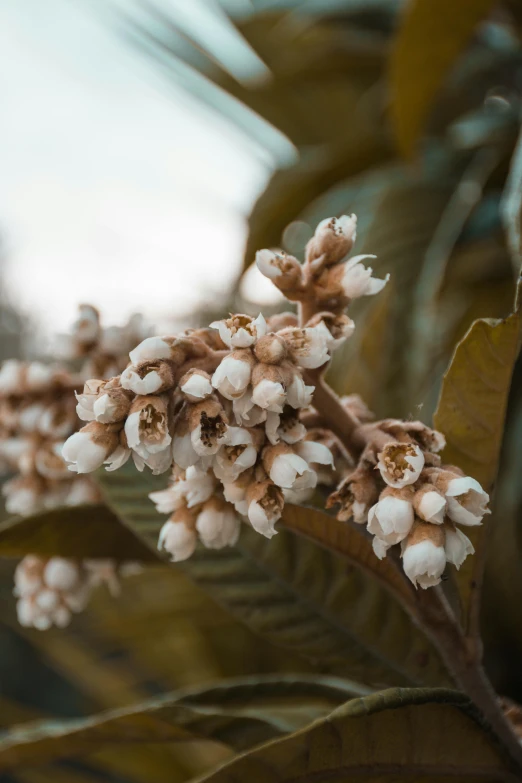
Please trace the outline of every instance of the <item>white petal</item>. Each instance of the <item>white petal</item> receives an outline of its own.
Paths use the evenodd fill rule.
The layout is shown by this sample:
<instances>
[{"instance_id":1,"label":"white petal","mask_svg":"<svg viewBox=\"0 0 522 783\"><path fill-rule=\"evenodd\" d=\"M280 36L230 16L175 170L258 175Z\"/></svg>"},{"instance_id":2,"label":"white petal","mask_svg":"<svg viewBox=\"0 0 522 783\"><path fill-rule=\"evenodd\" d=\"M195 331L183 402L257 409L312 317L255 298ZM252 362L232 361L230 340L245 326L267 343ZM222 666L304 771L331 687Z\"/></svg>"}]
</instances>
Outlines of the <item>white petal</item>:
<instances>
[{"instance_id":1,"label":"white petal","mask_svg":"<svg viewBox=\"0 0 522 783\"><path fill-rule=\"evenodd\" d=\"M282 413L284 404L286 397L285 391L281 383L271 381L267 379L263 379L253 388L252 399L255 404L262 408L278 413Z\"/></svg>"},{"instance_id":2,"label":"white petal","mask_svg":"<svg viewBox=\"0 0 522 783\"><path fill-rule=\"evenodd\" d=\"M442 574L446 564L446 555L443 547L438 547L429 540L423 540L418 543L405 547L403 554L403 565L405 573L414 585L418 585L425 589L440 583Z\"/></svg>"},{"instance_id":3,"label":"white petal","mask_svg":"<svg viewBox=\"0 0 522 783\"><path fill-rule=\"evenodd\" d=\"M198 399L203 399L209 396L213 392L212 385L208 379L197 373L193 373L185 384L180 388L184 393Z\"/></svg>"},{"instance_id":4,"label":"white petal","mask_svg":"<svg viewBox=\"0 0 522 783\"><path fill-rule=\"evenodd\" d=\"M453 529L447 528L445 539L445 549L447 561L454 564L458 570L467 556L473 554L475 550L469 538L457 528Z\"/></svg>"},{"instance_id":5,"label":"white petal","mask_svg":"<svg viewBox=\"0 0 522 783\"><path fill-rule=\"evenodd\" d=\"M438 492L430 491L423 494L418 509L419 516L423 519L433 524L443 524L446 507L446 501Z\"/></svg>"},{"instance_id":6,"label":"white petal","mask_svg":"<svg viewBox=\"0 0 522 783\"><path fill-rule=\"evenodd\" d=\"M253 528L259 533L270 539L278 533L275 529L275 524L278 520L280 516L276 516L269 519L265 511L258 502L252 501L248 507L248 518Z\"/></svg>"},{"instance_id":7,"label":"white petal","mask_svg":"<svg viewBox=\"0 0 522 783\"><path fill-rule=\"evenodd\" d=\"M216 388L228 399L234 399L240 395L247 387L250 381L251 373L251 368L249 363L229 356L224 359L217 368L212 378L212 385Z\"/></svg>"},{"instance_id":8,"label":"white petal","mask_svg":"<svg viewBox=\"0 0 522 783\"><path fill-rule=\"evenodd\" d=\"M121 445L120 444L104 462L107 465L106 470L110 472L120 469L128 460L131 454L131 449L126 448Z\"/></svg>"},{"instance_id":9,"label":"white petal","mask_svg":"<svg viewBox=\"0 0 522 783\"><path fill-rule=\"evenodd\" d=\"M301 376L295 373L291 383L287 390L287 403L295 409L308 407L311 403L313 393L315 390L315 386L306 386Z\"/></svg>"},{"instance_id":10,"label":"white petal","mask_svg":"<svg viewBox=\"0 0 522 783\"><path fill-rule=\"evenodd\" d=\"M270 477L274 484L283 488L292 488L296 482L297 476L305 473L305 471L309 471L307 462L296 454L282 454L275 457L270 470Z\"/></svg>"},{"instance_id":11,"label":"white petal","mask_svg":"<svg viewBox=\"0 0 522 783\"><path fill-rule=\"evenodd\" d=\"M160 337L153 336L146 338L135 348L128 354L133 365L136 365L146 361L150 361L169 358L171 351L169 344Z\"/></svg>"},{"instance_id":12,"label":"white petal","mask_svg":"<svg viewBox=\"0 0 522 783\"><path fill-rule=\"evenodd\" d=\"M277 254L272 251L264 248L256 253L255 261L258 268L263 275L272 280L273 280L282 275L282 272L277 265Z\"/></svg>"},{"instance_id":13,"label":"white petal","mask_svg":"<svg viewBox=\"0 0 522 783\"><path fill-rule=\"evenodd\" d=\"M375 536L372 540L372 547L374 552L377 557L381 560L385 557L390 546L389 544Z\"/></svg>"},{"instance_id":14,"label":"white petal","mask_svg":"<svg viewBox=\"0 0 522 783\"><path fill-rule=\"evenodd\" d=\"M310 441L303 441L297 444L296 449L297 453L310 464L311 463L315 463L323 465L328 465L334 468L334 460L332 452L328 447L321 443Z\"/></svg>"},{"instance_id":15,"label":"white petal","mask_svg":"<svg viewBox=\"0 0 522 783\"><path fill-rule=\"evenodd\" d=\"M269 441L272 445L276 445L279 442L280 438L278 431L280 423L280 414L272 411L268 411L267 414L265 428L266 435Z\"/></svg>"},{"instance_id":16,"label":"white petal","mask_svg":"<svg viewBox=\"0 0 522 783\"><path fill-rule=\"evenodd\" d=\"M158 544L158 549L162 548L170 554L174 563L188 559L192 555L195 550L197 542L197 536L195 532L182 523L178 522L167 521L162 528L160 532Z\"/></svg>"},{"instance_id":17,"label":"white petal","mask_svg":"<svg viewBox=\"0 0 522 783\"><path fill-rule=\"evenodd\" d=\"M134 448L140 445L140 426L141 412L137 411L132 413L127 417L124 428L128 444L130 448Z\"/></svg>"},{"instance_id":18,"label":"white petal","mask_svg":"<svg viewBox=\"0 0 522 783\"><path fill-rule=\"evenodd\" d=\"M414 521L414 513L412 505L408 501L392 496L386 496L371 508L368 513L368 528L369 532L381 539L389 545L397 544L405 538L409 533Z\"/></svg>"},{"instance_id":19,"label":"white petal","mask_svg":"<svg viewBox=\"0 0 522 783\"><path fill-rule=\"evenodd\" d=\"M185 434L187 435L181 436L175 435L172 444L172 453L174 461L181 469L185 469L193 465L198 461L199 457L192 444L190 433Z\"/></svg>"},{"instance_id":20,"label":"white petal","mask_svg":"<svg viewBox=\"0 0 522 783\"><path fill-rule=\"evenodd\" d=\"M49 588L65 591L70 591L79 583L79 568L73 563L65 558L53 557L47 563L44 570L44 581Z\"/></svg>"}]
</instances>

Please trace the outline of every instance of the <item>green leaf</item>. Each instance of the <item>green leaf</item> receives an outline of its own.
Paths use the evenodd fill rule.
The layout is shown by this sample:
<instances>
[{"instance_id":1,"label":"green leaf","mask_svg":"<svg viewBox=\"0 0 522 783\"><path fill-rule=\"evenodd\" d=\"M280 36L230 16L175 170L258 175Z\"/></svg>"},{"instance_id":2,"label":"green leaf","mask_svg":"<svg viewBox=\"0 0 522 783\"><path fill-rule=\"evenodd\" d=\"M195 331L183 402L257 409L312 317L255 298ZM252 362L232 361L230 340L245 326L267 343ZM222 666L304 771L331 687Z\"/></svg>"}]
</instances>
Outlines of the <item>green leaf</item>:
<instances>
[{"instance_id":1,"label":"green leaf","mask_svg":"<svg viewBox=\"0 0 522 783\"><path fill-rule=\"evenodd\" d=\"M295 731L329 712L348 698L368 694L367 690L350 682L328 677L286 676L282 675L224 681L214 686L170 693L134 707L107 711L84 719L61 721L43 721L17 726L0 738L0 771L11 770L21 766L46 764L61 759L97 752L108 744L169 743L208 739L223 743L237 750L242 750Z\"/></svg>"},{"instance_id":2,"label":"green leaf","mask_svg":"<svg viewBox=\"0 0 522 783\"><path fill-rule=\"evenodd\" d=\"M392 52L390 66L390 75L392 98L392 117L398 148L404 156L412 155L423 131L434 101L454 63L471 38L478 24L488 13L494 4L493 0L460 0L457 4L452 0L409 0L404 11Z\"/></svg>"},{"instance_id":3,"label":"green leaf","mask_svg":"<svg viewBox=\"0 0 522 783\"><path fill-rule=\"evenodd\" d=\"M28 517L17 517L9 519L0 525L0 557L22 557L28 554L36 554L44 556L58 555L73 558L110 558L119 562L126 561L157 562L158 558L148 549L132 531L128 529L108 507L103 505L85 505L81 506L58 508Z\"/></svg>"},{"instance_id":4,"label":"green leaf","mask_svg":"<svg viewBox=\"0 0 522 783\"><path fill-rule=\"evenodd\" d=\"M284 530L269 541L245 525L236 547L219 550L198 549L194 556L178 566L216 601L256 632L272 642L297 652L322 669L375 686L386 684L448 684L450 680L437 654L401 606L379 582L359 567L355 567L342 558L304 538ZM136 515L136 501L142 480L146 485L142 493L161 482L147 474L134 475L129 467L116 472L100 474L98 478L108 503L133 529L154 547L163 520L150 502L148 515L144 513L145 501L139 502L140 514ZM298 509L293 514L320 515L312 526L329 525L332 517L310 509Z\"/></svg>"},{"instance_id":5,"label":"green leaf","mask_svg":"<svg viewBox=\"0 0 522 783\"><path fill-rule=\"evenodd\" d=\"M326 717L288 737L274 741L237 757L216 771L199 779L213 783L235 783L242 780L254 783L271 780L281 783L313 783L317 781L339 781L362 780L375 783L410 780L420 783L435 780L439 783L454 781L514 781L519 779L510 769L498 743L481 722L469 700L461 693L440 689L393 689L348 702Z\"/></svg>"},{"instance_id":6,"label":"green leaf","mask_svg":"<svg viewBox=\"0 0 522 783\"><path fill-rule=\"evenodd\" d=\"M495 481L502 442L507 405L514 366L519 353L522 334L522 315L519 309L504 320L482 319L475 321L458 345L444 378L438 406L434 418L435 427L445 435L447 443L442 456L445 463L454 464L479 481L486 490L490 491ZM465 618L469 612L481 583L480 573L483 566L484 529L488 522L487 517L484 526L466 530L478 553L466 560L458 573L458 582ZM469 625L469 616L464 622Z\"/></svg>"}]
</instances>

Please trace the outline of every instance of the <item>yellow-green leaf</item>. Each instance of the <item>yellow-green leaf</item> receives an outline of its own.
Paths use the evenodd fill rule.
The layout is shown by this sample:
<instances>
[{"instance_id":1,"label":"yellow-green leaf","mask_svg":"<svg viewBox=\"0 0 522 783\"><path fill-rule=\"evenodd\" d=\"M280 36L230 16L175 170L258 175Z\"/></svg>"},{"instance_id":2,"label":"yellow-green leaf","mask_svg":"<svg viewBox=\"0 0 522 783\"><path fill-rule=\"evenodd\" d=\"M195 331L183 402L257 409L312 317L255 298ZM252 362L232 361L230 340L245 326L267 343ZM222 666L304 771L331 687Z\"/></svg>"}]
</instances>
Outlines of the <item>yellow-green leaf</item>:
<instances>
[{"instance_id":1,"label":"yellow-green leaf","mask_svg":"<svg viewBox=\"0 0 522 783\"><path fill-rule=\"evenodd\" d=\"M468 699L461 693L439 689L393 689L348 702L326 717L288 737L274 741L237 757L201 780L210 783L236 783L242 781L257 783L273 780L279 783L313 783L320 781L364 781L368 783L398 783L404 781L448 783L452 781L515 781L520 779L512 773L501 748L479 719Z\"/></svg>"},{"instance_id":2,"label":"yellow-green leaf","mask_svg":"<svg viewBox=\"0 0 522 783\"><path fill-rule=\"evenodd\" d=\"M482 319L475 321L458 345L444 378L438 406L434 418L434 425L446 436L447 444L442 455L445 463L454 464L479 481L486 490L490 491L495 481L503 436L505 417L513 370L519 352L522 333L522 316L519 310L504 320ZM471 606L475 603L474 596L480 588L484 557L483 548L484 525L466 530L478 553L466 559L457 576L464 615L464 626L469 627Z\"/></svg>"},{"instance_id":3,"label":"yellow-green leaf","mask_svg":"<svg viewBox=\"0 0 522 783\"><path fill-rule=\"evenodd\" d=\"M452 66L471 38L477 26L494 4L493 0L441 0L410 0L406 5L400 23L391 57L390 74L392 97L392 116L398 148L406 156L411 155L414 151L433 103Z\"/></svg>"},{"instance_id":4,"label":"yellow-green leaf","mask_svg":"<svg viewBox=\"0 0 522 783\"><path fill-rule=\"evenodd\" d=\"M45 556L59 555L63 557L78 558L110 558L120 562L127 561L158 562L158 558L139 539L108 507L100 504L58 508L27 517L17 517L9 519L0 525L0 557L22 557L29 553Z\"/></svg>"},{"instance_id":5,"label":"yellow-green leaf","mask_svg":"<svg viewBox=\"0 0 522 783\"><path fill-rule=\"evenodd\" d=\"M63 721L43 721L17 726L0 737L0 770L4 771L26 766L41 765L69 757L90 755L105 746L141 743L169 743L208 739L223 743L237 750L243 750L294 731L325 715L348 698L368 694L367 689L347 681L321 676L292 676L278 675L223 681L214 686L170 693L134 707L107 711L87 718Z\"/></svg>"}]
</instances>

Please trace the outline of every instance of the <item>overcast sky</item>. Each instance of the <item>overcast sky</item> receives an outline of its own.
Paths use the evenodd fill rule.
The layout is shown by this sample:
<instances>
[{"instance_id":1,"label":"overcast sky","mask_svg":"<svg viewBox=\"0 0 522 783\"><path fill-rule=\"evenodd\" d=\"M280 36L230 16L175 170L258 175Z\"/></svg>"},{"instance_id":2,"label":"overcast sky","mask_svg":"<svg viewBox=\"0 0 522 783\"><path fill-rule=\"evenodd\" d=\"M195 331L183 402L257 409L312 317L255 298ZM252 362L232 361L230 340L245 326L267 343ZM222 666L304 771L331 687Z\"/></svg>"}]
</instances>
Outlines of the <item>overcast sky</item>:
<instances>
[{"instance_id":1,"label":"overcast sky","mask_svg":"<svg viewBox=\"0 0 522 783\"><path fill-rule=\"evenodd\" d=\"M129 313L141 309L158 321L174 309L185 309L231 282L240 263L245 234L245 217L269 174L272 162L235 130L179 90L173 93L150 63L124 44L97 11L95 0L1 0L0 5L0 84L1 106L0 137L0 228L10 247L5 280L10 297L41 321L46 329L63 329L73 320L77 303L89 300L101 307L107 321L118 322Z\"/></svg>"}]
</instances>

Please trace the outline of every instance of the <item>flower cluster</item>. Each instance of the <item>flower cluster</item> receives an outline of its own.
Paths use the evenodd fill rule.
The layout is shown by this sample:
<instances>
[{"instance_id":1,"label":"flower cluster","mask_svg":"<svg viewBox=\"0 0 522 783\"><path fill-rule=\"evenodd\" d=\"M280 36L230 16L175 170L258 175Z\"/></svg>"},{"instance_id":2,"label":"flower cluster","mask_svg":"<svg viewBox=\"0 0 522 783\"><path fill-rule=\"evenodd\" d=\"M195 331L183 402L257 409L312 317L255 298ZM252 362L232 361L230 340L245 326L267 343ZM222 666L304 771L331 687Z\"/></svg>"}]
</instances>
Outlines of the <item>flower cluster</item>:
<instances>
[{"instance_id":1,"label":"flower cluster","mask_svg":"<svg viewBox=\"0 0 522 783\"><path fill-rule=\"evenodd\" d=\"M171 515L161 532L160 543L176 561L191 556L198 539L207 547L219 548L237 541L241 518L266 537L274 536L286 500L297 503L308 497L320 479L331 483L335 451L344 458L343 451L333 434L307 426L303 413L310 409L315 385L306 381L306 373L316 373L327 364L333 351L352 334L355 325L343 311L353 298L378 292L387 281L375 279L359 257L344 261L355 239L355 217L324 221L309 244L305 263L279 252L264 250L257 255L257 266L292 299L308 303L311 317L298 319L290 312L268 319L237 314L211 324L209 328L189 331L179 336L148 337L129 353L131 363L120 375L106 382L92 378L78 397L78 415L88 424L66 442L62 453L72 471L85 474L105 464L108 470L116 470L131 457L139 471L147 466L156 474L172 469L171 487L152 496L160 511Z\"/></svg>"},{"instance_id":2,"label":"flower cluster","mask_svg":"<svg viewBox=\"0 0 522 783\"><path fill-rule=\"evenodd\" d=\"M17 598L17 614L20 625L45 631L54 625L62 628L68 625L73 614L82 611L88 603L93 588L102 583L106 583L112 595L117 595L120 589L115 566L112 561L98 560L86 560L79 563L72 560L56 557L48 559L29 554L18 565L15 572L15 583L14 594Z\"/></svg>"},{"instance_id":3,"label":"flower cluster","mask_svg":"<svg viewBox=\"0 0 522 783\"><path fill-rule=\"evenodd\" d=\"M39 361L24 362L9 359L0 367L0 472L11 477L2 486L8 513L26 515L54 507L96 502L100 497L95 486L87 477L76 477L69 471L62 457L63 444L79 427L73 392L82 388L84 379L94 366L112 373L124 367L127 362L125 352L143 330L137 317L133 317L127 326L102 329L96 309L82 304L80 314L68 338L68 355L70 359L80 361L82 365L79 371L73 373L63 366L45 364Z\"/></svg>"},{"instance_id":4,"label":"flower cluster","mask_svg":"<svg viewBox=\"0 0 522 783\"><path fill-rule=\"evenodd\" d=\"M474 551L471 541L457 526L478 526L487 512L489 497L476 480L463 474L458 467L442 465L438 452L445 446L443 436L420 422L406 422L387 420L371 426L375 431L362 455L357 467L346 476L327 502L328 507L339 505L338 518L342 520L353 519L356 523L365 524L372 537L374 553L382 560L390 547L400 544L404 570L413 584L425 588L439 584L447 562L460 568L466 557Z\"/></svg>"}]
</instances>

